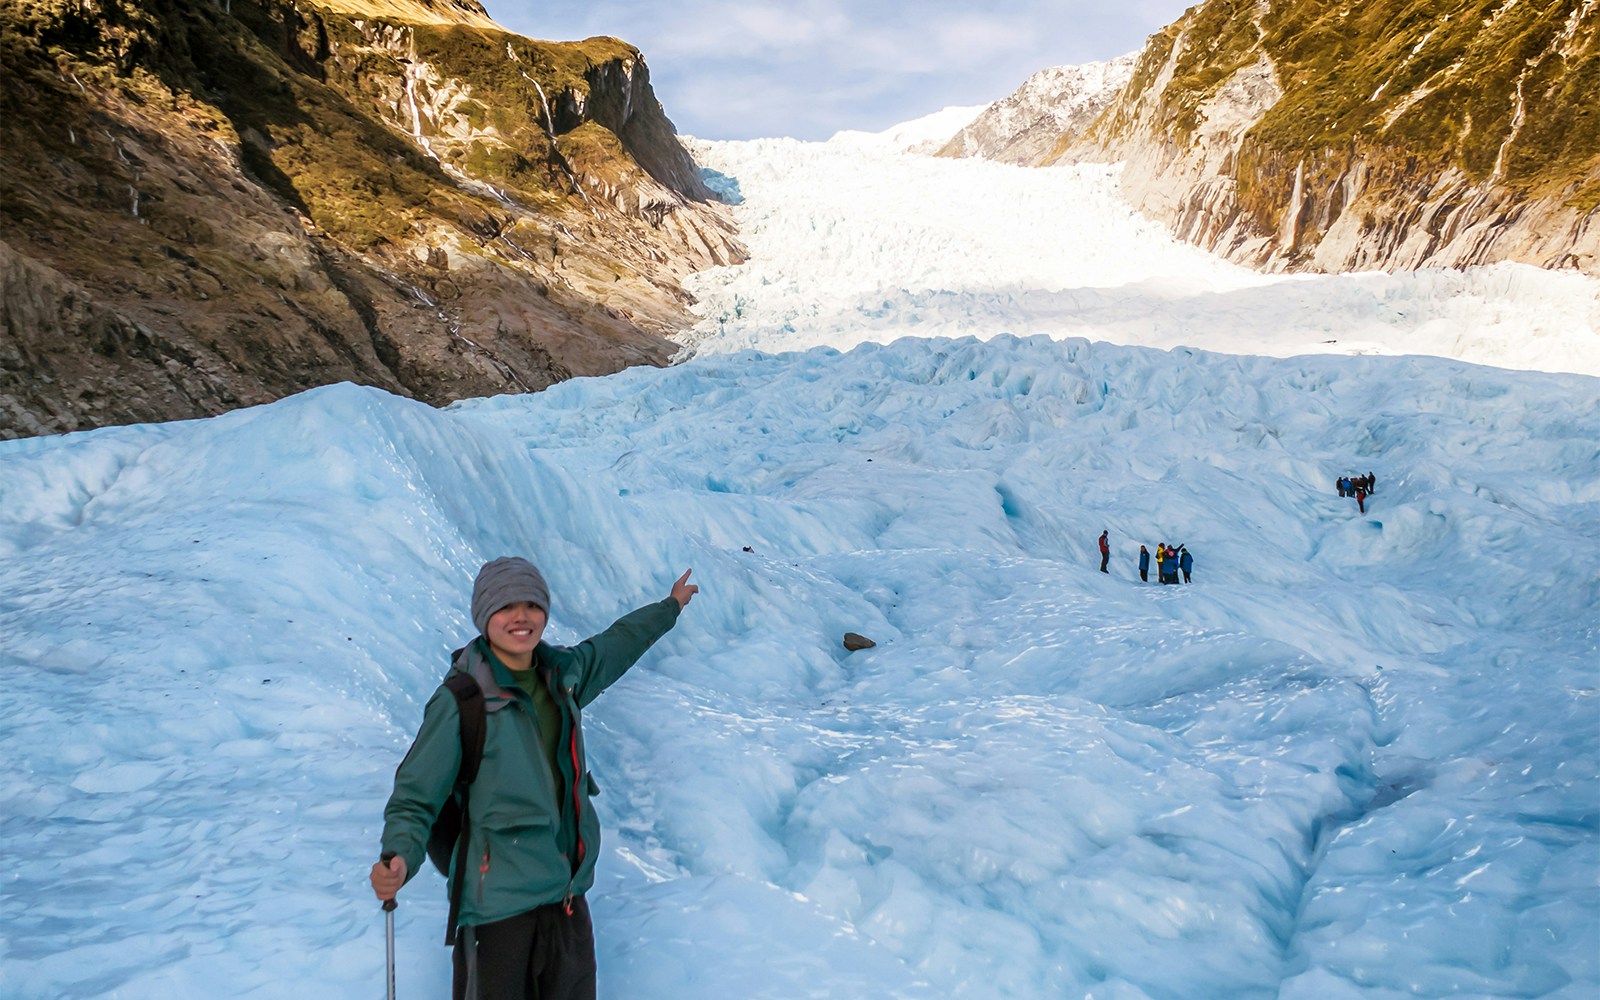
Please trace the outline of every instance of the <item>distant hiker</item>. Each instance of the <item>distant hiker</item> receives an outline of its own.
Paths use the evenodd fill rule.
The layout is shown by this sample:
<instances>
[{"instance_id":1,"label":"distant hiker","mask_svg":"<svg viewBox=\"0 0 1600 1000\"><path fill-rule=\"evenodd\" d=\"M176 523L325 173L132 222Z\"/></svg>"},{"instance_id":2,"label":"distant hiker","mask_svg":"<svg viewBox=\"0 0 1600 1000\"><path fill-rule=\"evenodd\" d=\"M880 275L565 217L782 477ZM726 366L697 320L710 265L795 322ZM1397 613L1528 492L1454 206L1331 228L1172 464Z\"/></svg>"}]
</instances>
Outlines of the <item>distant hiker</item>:
<instances>
[{"instance_id":1,"label":"distant hiker","mask_svg":"<svg viewBox=\"0 0 1600 1000\"><path fill-rule=\"evenodd\" d=\"M377 898L387 901L423 867L433 827L447 801L454 800L469 717L481 723L482 749L475 781L469 787L447 879L452 901L446 940L454 943L454 997L564 1000L594 1000L596 968L591 921L584 894L593 884L601 830L589 797L597 792L585 758L579 712L633 665L670 628L698 589L684 572L666 598L629 613L601 633L569 648L543 642L550 602L546 581L532 562L511 556L484 564L475 581L470 610L479 636L453 654L450 673L427 703L417 737L398 769L386 810L381 851L394 857L373 865L369 877Z\"/></svg>"},{"instance_id":2,"label":"distant hiker","mask_svg":"<svg viewBox=\"0 0 1600 1000\"><path fill-rule=\"evenodd\" d=\"M1181 570L1184 583L1191 583L1191 570L1193 562L1192 556L1187 549L1185 545L1180 545L1178 552L1178 565Z\"/></svg>"},{"instance_id":3,"label":"distant hiker","mask_svg":"<svg viewBox=\"0 0 1600 1000\"><path fill-rule=\"evenodd\" d=\"M1150 563L1150 554L1146 546L1141 544L1138 566L1140 577L1143 582L1148 582L1148 575Z\"/></svg>"},{"instance_id":4,"label":"distant hiker","mask_svg":"<svg viewBox=\"0 0 1600 1000\"><path fill-rule=\"evenodd\" d=\"M1354 491L1354 495L1358 502L1359 511L1364 514L1364 501L1367 493L1363 487L1358 485Z\"/></svg>"},{"instance_id":5,"label":"distant hiker","mask_svg":"<svg viewBox=\"0 0 1600 1000\"><path fill-rule=\"evenodd\" d=\"M1100 571L1103 573L1109 573L1107 568L1110 554L1108 539L1108 530L1103 530L1098 541L1101 558Z\"/></svg>"},{"instance_id":6,"label":"distant hiker","mask_svg":"<svg viewBox=\"0 0 1600 1000\"><path fill-rule=\"evenodd\" d=\"M1370 470L1366 477L1367 483L1367 491L1369 495L1375 493L1375 476Z\"/></svg>"},{"instance_id":7,"label":"distant hiker","mask_svg":"<svg viewBox=\"0 0 1600 1000\"><path fill-rule=\"evenodd\" d=\"M1336 481L1336 487L1341 498L1345 497L1347 494L1347 479L1341 475Z\"/></svg>"}]
</instances>

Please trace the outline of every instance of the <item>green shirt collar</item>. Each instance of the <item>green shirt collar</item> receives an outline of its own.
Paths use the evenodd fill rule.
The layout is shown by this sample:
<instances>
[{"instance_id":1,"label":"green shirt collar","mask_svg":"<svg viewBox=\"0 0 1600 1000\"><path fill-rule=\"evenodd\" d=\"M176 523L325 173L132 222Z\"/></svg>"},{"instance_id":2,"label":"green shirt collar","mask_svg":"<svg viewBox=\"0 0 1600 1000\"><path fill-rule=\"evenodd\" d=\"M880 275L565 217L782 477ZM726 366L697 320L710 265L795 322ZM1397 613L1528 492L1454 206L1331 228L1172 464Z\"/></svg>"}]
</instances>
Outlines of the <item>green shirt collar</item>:
<instances>
[{"instance_id":1,"label":"green shirt collar","mask_svg":"<svg viewBox=\"0 0 1600 1000\"><path fill-rule=\"evenodd\" d=\"M497 685L506 690L516 690L518 686L516 679L516 673L504 664L495 653L485 637L479 636L475 641L475 649L487 662Z\"/></svg>"},{"instance_id":2,"label":"green shirt collar","mask_svg":"<svg viewBox=\"0 0 1600 1000\"><path fill-rule=\"evenodd\" d=\"M502 689L510 690L519 688L516 678L517 673L503 663L493 651L487 639L481 635L474 640L474 647L488 664L495 681ZM542 640L534 651L532 668L543 676L546 670L543 661L542 650L546 644Z\"/></svg>"}]
</instances>

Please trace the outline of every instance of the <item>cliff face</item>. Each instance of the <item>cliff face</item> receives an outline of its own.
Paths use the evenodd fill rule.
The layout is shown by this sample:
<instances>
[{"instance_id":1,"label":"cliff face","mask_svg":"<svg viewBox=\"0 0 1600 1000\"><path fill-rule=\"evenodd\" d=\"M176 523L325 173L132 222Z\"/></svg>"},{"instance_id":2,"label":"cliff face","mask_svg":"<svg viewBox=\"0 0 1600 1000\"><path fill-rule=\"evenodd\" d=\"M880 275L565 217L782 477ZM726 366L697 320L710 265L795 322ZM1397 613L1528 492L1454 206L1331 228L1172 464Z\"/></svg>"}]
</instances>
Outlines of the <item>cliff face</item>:
<instances>
[{"instance_id":1,"label":"cliff face","mask_svg":"<svg viewBox=\"0 0 1600 1000\"><path fill-rule=\"evenodd\" d=\"M1381 0L1360 4L1315 0L1207 0L1147 43L1126 86L1086 130L1063 130L1052 150L1032 162L1114 161L1126 163L1121 182L1133 202L1189 240L1245 263L1270 269L1340 270L1470 265L1505 260L1600 271L1600 7L1595 0Z\"/></svg>"},{"instance_id":2,"label":"cliff face","mask_svg":"<svg viewBox=\"0 0 1600 1000\"><path fill-rule=\"evenodd\" d=\"M117 423L208 415L334 381L353 380L439 403L467 396L536 389L566 377L665 362L674 348L663 336L688 322L680 279L693 270L743 259L727 216L704 185L656 100L640 53L614 38L564 44L531 41L500 30L474 0L196 0L9 0L0 13L0 53L7 75L0 111L0 437L53 432Z\"/></svg>"}]
</instances>

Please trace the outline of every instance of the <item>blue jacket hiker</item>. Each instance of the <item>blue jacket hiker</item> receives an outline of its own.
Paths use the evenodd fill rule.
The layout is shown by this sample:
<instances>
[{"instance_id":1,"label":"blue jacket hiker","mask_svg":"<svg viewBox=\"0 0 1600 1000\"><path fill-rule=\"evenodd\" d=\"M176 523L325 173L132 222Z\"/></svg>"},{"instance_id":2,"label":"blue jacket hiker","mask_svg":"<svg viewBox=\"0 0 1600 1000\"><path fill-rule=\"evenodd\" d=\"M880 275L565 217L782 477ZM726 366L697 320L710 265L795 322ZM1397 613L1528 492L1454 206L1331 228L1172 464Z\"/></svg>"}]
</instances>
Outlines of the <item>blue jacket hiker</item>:
<instances>
[{"instance_id":1,"label":"blue jacket hiker","mask_svg":"<svg viewBox=\"0 0 1600 1000\"><path fill-rule=\"evenodd\" d=\"M580 713L669 630L697 590L687 572L673 584L669 597L627 614L599 634L569 648L543 642L550 601L545 581L533 563L512 556L485 563L475 582L470 611L481 635L453 655L450 674L469 676L482 696L483 747L477 774L468 791L463 840L456 841L447 879L460 910L448 931L454 942L454 998L593 1000L596 984L593 934L584 894L593 884L601 830L590 799L599 791L587 767ZM399 767L385 813L382 848L386 860L374 865L369 878L379 899L388 901L423 866L433 825L453 793L463 758L463 714L456 690L442 683L427 704L417 738Z\"/></svg>"},{"instance_id":2,"label":"blue jacket hiker","mask_svg":"<svg viewBox=\"0 0 1600 1000\"><path fill-rule=\"evenodd\" d=\"M1179 552L1178 563L1182 573L1184 582L1187 583L1192 582L1190 578L1193 561L1193 557L1184 545L1180 545Z\"/></svg>"}]
</instances>

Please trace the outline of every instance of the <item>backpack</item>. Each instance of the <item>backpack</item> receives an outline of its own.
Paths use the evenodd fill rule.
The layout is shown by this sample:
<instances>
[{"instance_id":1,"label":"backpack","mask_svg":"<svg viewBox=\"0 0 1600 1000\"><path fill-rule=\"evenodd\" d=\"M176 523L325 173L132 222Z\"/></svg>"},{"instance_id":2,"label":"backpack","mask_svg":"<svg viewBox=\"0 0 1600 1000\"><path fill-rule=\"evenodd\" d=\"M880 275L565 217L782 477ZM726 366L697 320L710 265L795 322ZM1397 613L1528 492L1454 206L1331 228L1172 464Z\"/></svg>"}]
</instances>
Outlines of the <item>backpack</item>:
<instances>
[{"instance_id":1,"label":"backpack","mask_svg":"<svg viewBox=\"0 0 1600 1000\"><path fill-rule=\"evenodd\" d=\"M466 877L466 849L455 852L456 845L470 840L469 794L483 756L487 716L482 689L469 675L453 670L443 682L456 699L459 715L459 729L462 760L452 791L431 828L427 842L427 855L436 868L449 877L451 853L457 853L454 876L451 881L446 937L447 946L455 943L462 887Z\"/></svg>"}]
</instances>

